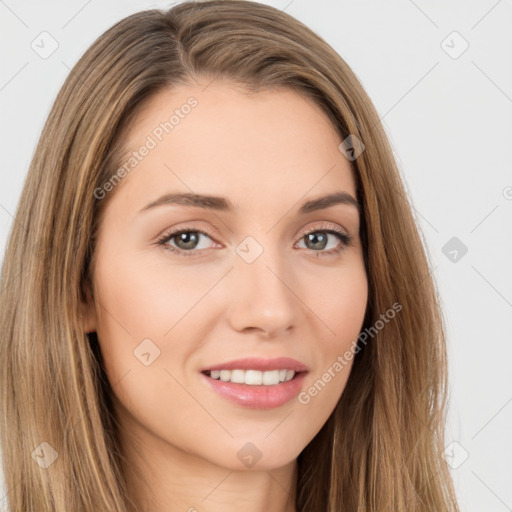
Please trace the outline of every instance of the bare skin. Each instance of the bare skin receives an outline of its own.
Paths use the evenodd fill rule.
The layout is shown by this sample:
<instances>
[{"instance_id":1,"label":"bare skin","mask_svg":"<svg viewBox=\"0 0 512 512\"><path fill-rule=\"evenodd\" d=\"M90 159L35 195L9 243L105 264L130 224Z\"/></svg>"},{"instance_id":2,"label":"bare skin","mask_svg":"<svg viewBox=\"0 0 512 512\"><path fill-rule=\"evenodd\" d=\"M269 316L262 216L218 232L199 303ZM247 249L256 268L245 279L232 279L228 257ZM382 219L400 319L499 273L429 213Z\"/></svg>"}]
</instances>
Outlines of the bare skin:
<instances>
[{"instance_id":1,"label":"bare skin","mask_svg":"<svg viewBox=\"0 0 512 512\"><path fill-rule=\"evenodd\" d=\"M348 160L338 149L341 139L324 113L309 100L286 88L249 94L226 81L162 91L138 114L126 139L131 152L141 147L151 133L192 95L198 104L173 127L155 146L105 199L109 201L100 228L93 270L94 299L85 308L85 331L97 331L107 373L115 396L115 412L119 420L131 496L140 511L164 512L197 511L295 512L298 455L326 422L344 390L352 363L332 375L327 384L305 404L296 397L277 407L255 409L230 401L209 387L202 369L244 357L292 357L308 367L301 391L309 390L357 338L363 323L368 287L359 232L360 214L353 204L343 203L301 214L298 208L306 201L339 191L356 198L355 184ZM146 205L170 192L226 197L236 207L233 212L167 203L141 212ZM188 242L178 235L160 245L156 242L175 228L189 232ZM239 455L244 445L258 461L250 467ZM337 230L351 239L346 242L328 230ZM262 253L249 263L245 255L253 256L261 249ZM144 339L144 350L136 352Z\"/></svg>"}]
</instances>

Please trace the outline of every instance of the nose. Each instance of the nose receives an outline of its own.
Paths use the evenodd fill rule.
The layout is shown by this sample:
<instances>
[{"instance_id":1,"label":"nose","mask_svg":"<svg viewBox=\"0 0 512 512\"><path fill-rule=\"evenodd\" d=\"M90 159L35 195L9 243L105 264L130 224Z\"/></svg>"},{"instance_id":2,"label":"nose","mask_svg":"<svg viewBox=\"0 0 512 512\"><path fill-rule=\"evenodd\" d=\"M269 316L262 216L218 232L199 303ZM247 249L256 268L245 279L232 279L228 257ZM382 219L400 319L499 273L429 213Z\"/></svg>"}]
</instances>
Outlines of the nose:
<instances>
[{"instance_id":1,"label":"nose","mask_svg":"<svg viewBox=\"0 0 512 512\"><path fill-rule=\"evenodd\" d=\"M294 281L293 272L284 263L282 255L275 254L271 256L268 251L264 251L256 260L250 263L237 256L235 266L231 274L230 299L231 305L229 318L232 328L238 331L257 331L267 338L277 337L284 334L295 326L299 311L300 301L294 293Z\"/></svg>"}]
</instances>

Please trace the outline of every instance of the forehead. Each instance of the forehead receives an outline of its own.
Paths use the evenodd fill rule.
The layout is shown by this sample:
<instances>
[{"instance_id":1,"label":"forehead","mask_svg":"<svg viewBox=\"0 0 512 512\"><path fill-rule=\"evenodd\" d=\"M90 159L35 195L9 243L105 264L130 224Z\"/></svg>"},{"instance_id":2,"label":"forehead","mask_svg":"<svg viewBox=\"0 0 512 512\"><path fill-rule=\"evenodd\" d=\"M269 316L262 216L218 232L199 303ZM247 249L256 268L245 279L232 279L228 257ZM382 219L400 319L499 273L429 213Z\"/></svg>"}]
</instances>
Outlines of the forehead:
<instances>
[{"instance_id":1,"label":"forehead","mask_svg":"<svg viewBox=\"0 0 512 512\"><path fill-rule=\"evenodd\" d=\"M140 195L146 198L168 191L176 191L232 197L232 201L240 206L251 201L282 201L288 197L297 201L304 196L342 190L355 195L355 186L350 163L338 149L341 138L325 113L310 99L289 88L278 88L250 93L228 82L214 82L209 84L177 87L163 90L149 99L133 120L123 141L126 151L120 163L126 170L120 186L133 205L138 204Z\"/></svg>"}]
</instances>

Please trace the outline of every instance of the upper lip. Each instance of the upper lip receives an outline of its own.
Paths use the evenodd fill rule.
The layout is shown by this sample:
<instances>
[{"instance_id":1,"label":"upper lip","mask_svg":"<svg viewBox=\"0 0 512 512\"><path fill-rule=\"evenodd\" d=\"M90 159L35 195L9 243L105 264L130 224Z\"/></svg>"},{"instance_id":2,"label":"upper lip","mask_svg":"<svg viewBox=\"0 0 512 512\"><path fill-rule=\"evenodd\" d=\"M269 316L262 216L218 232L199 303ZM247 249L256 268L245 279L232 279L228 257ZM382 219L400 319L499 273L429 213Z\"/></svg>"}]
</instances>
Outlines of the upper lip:
<instances>
[{"instance_id":1,"label":"upper lip","mask_svg":"<svg viewBox=\"0 0 512 512\"><path fill-rule=\"evenodd\" d=\"M308 371L308 368L302 363L294 359L286 357L282 357L270 359L262 358L249 357L247 358L233 360L204 368L202 371L227 370L233 370L237 369L246 370L253 370L266 371L286 369L295 371L296 373L301 372Z\"/></svg>"}]
</instances>

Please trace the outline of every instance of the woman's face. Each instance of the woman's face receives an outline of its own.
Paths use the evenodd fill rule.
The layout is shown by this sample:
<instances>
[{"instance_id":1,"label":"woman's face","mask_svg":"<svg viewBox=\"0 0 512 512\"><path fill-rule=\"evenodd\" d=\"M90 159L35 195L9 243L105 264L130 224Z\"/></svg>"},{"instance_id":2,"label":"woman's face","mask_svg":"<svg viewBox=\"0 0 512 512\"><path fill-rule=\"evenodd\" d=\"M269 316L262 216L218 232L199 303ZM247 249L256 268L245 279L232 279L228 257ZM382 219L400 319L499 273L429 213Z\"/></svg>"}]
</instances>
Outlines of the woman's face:
<instances>
[{"instance_id":1,"label":"woman's face","mask_svg":"<svg viewBox=\"0 0 512 512\"><path fill-rule=\"evenodd\" d=\"M367 281L359 232L360 223L355 186L348 160L338 149L341 139L323 112L309 100L286 88L249 95L227 82L215 82L207 86L184 86L156 94L133 122L126 140L129 151L115 180L103 185L94 194L109 201L100 227L93 270L94 301L87 310L86 330L97 332L107 374L114 393L115 407L123 432L144 448L143 457L192 456L228 469L276 468L292 462L326 422L343 392L353 362L343 357L361 331L367 300ZM315 203L317 199L339 193L338 200ZM195 194L196 200L178 198L180 194Z\"/></svg>"}]
</instances>

